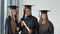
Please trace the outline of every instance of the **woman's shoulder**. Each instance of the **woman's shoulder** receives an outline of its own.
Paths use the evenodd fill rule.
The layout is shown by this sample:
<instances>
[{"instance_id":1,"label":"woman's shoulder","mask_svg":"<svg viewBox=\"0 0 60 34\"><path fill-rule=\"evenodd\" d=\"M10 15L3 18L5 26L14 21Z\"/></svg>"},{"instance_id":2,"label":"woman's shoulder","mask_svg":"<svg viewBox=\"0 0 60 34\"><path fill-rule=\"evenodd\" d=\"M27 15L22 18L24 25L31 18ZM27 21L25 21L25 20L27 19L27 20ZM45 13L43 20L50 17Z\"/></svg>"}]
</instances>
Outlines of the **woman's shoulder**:
<instances>
[{"instance_id":1,"label":"woman's shoulder","mask_svg":"<svg viewBox=\"0 0 60 34\"><path fill-rule=\"evenodd\" d=\"M50 22L49 20L49 24L52 24L51 20Z\"/></svg>"},{"instance_id":2,"label":"woman's shoulder","mask_svg":"<svg viewBox=\"0 0 60 34\"><path fill-rule=\"evenodd\" d=\"M36 21L38 21L38 19L34 16L32 16L32 19Z\"/></svg>"},{"instance_id":3,"label":"woman's shoulder","mask_svg":"<svg viewBox=\"0 0 60 34\"><path fill-rule=\"evenodd\" d=\"M53 26L52 22L50 21L49 20L49 25L52 26Z\"/></svg>"},{"instance_id":4,"label":"woman's shoulder","mask_svg":"<svg viewBox=\"0 0 60 34\"><path fill-rule=\"evenodd\" d=\"M12 18L9 16L5 19L8 20Z\"/></svg>"},{"instance_id":5,"label":"woman's shoulder","mask_svg":"<svg viewBox=\"0 0 60 34\"><path fill-rule=\"evenodd\" d=\"M35 16L32 16L32 18L37 19Z\"/></svg>"},{"instance_id":6,"label":"woman's shoulder","mask_svg":"<svg viewBox=\"0 0 60 34\"><path fill-rule=\"evenodd\" d=\"M7 17L5 22L6 22L7 25L9 21L10 24L11 18L9 15L8 17Z\"/></svg>"}]
</instances>

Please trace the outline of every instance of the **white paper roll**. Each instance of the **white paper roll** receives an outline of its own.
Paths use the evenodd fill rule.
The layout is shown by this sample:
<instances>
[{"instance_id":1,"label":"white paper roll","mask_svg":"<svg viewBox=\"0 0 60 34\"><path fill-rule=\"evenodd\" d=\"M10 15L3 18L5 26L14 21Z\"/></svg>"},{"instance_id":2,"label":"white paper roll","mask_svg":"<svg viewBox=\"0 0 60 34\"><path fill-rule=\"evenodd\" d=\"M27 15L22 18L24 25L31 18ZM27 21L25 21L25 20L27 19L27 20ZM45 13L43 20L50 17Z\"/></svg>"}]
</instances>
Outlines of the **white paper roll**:
<instances>
[{"instance_id":1,"label":"white paper roll","mask_svg":"<svg viewBox=\"0 0 60 34\"><path fill-rule=\"evenodd\" d=\"M29 30L30 30L24 21L22 21L22 22L29 32Z\"/></svg>"}]
</instances>

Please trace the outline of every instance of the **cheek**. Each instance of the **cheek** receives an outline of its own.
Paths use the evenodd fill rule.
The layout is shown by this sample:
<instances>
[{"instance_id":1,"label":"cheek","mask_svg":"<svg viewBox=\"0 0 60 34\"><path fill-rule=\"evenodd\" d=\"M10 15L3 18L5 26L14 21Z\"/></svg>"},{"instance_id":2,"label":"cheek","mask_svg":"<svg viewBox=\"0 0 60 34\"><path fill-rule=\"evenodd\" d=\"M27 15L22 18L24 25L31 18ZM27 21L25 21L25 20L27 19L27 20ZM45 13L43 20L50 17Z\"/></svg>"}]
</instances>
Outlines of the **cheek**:
<instances>
[{"instance_id":1,"label":"cheek","mask_svg":"<svg viewBox=\"0 0 60 34\"><path fill-rule=\"evenodd\" d=\"M44 18L44 16L41 17Z\"/></svg>"},{"instance_id":2,"label":"cheek","mask_svg":"<svg viewBox=\"0 0 60 34\"><path fill-rule=\"evenodd\" d=\"M16 15L16 11L14 14Z\"/></svg>"},{"instance_id":3,"label":"cheek","mask_svg":"<svg viewBox=\"0 0 60 34\"><path fill-rule=\"evenodd\" d=\"M30 14L31 13L30 9L26 9L26 14Z\"/></svg>"},{"instance_id":4,"label":"cheek","mask_svg":"<svg viewBox=\"0 0 60 34\"><path fill-rule=\"evenodd\" d=\"M47 18L45 17L47 16L42 16L43 19Z\"/></svg>"},{"instance_id":5,"label":"cheek","mask_svg":"<svg viewBox=\"0 0 60 34\"><path fill-rule=\"evenodd\" d=\"M16 12L14 12L13 15L16 15Z\"/></svg>"},{"instance_id":6,"label":"cheek","mask_svg":"<svg viewBox=\"0 0 60 34\"><path fill-rule=\"evenodd\" d=\"M27 14L30 14L30 12L27 12Z\"/></svg>"},{"instance_id":7,"label":"cheek","mask_svg":"<svg viewBox=\"0 0 60 34\"><path fill-rule=\"evenodd\" d=\"M26 12L26 14L30 14L30 12Z\"/></svg>"},{"instance_id":8,"label":"cheek","mask_svg":"<svg viewBox=\"0 0 60 34\"><path fill-rule=\"evenodd\" d=\"M14 12L11 13L14 14Z\"/></svg>"}]
</instances>

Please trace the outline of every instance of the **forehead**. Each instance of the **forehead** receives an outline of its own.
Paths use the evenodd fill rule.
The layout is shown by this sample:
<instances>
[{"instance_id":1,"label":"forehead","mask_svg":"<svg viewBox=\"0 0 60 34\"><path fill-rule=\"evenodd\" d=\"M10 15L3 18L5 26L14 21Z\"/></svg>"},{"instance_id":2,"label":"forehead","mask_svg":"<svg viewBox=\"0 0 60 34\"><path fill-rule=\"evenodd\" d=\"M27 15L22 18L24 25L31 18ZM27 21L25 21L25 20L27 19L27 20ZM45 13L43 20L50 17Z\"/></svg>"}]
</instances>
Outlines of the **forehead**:
<instances>
[{"instance_id":1,"label":"forehead","mask_svg":"<svg viewBox=\"0 0 60 34\"><path fill-rule=\"evenodd\" d=\"M14 9L10 9L11 12L18 12Z\"/></svg>"},{"instance_id":2,"label":"forehead","mask_svg":"<svg viewBox=\"0 0 60 34\"><path fill-rule=\"evenodd\" d=\"M15 9L9 9L12 10L17 10Z\"/></svg>"},{"instance_id":3,"label":"forehead","mask_svg":"<svg viewBox=\"0 0 60 34\"><path fill-rule=\"evenodd\" d=\"M32 10L30 9L24 9L27 10Z\"/></svg>"},{"instance_id":4,"label":"forehead","mask_svg":"<svg viewBox=\"0 0 60 34\"><path fill-rule=\"evenodd\" d=\"M47 15L45 14L40 14L43 15Z\"/></svg>"}]
</instances>

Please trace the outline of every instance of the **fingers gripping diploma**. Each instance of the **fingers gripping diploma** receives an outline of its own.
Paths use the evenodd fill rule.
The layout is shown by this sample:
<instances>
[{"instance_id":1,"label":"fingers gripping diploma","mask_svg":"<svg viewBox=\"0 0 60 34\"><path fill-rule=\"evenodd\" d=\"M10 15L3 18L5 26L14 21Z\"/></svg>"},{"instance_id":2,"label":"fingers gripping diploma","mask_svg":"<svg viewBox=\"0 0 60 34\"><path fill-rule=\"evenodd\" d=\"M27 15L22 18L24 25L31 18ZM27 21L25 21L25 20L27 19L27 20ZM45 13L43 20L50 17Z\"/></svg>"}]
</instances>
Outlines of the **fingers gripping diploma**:
<instances>
[{"instance_id":1,"label":"fingers gripping diploma","mask_svg":"<svg viewBox=\"0 0 60 34\"><path fill-rule=\"evenodd\" d=\"M24 21L22 21L22 22L30 34L31 32L32 34L32 30L29 29L27 25L26 25Z\"/></svg>"},{"instance_id":2,"label":"fingers gripping diploma","mask_svg":"<svg viewBox=\"0 0 60 34\"><path fill-rule=\"evenodd\" d=\"M17 27L17 31L19 31L19 27Z\"/></svg>"}]
</instances>

